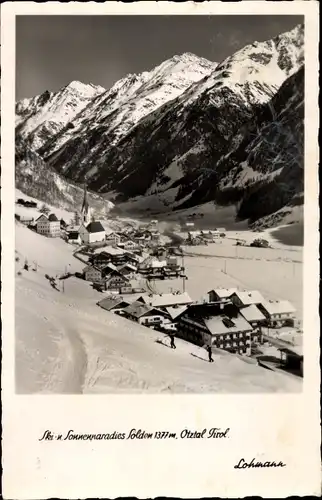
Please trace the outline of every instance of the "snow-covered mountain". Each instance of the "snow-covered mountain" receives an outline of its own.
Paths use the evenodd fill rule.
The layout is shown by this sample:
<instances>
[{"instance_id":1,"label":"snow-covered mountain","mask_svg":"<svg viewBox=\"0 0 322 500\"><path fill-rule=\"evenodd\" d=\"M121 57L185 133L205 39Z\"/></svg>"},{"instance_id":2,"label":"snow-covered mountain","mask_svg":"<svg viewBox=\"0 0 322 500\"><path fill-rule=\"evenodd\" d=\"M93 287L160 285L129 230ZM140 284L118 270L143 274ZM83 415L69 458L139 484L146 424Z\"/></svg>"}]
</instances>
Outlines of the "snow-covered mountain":
<instances>
[{"instance_id":1,"label":"snow-covered mountain","mask_svg":"<svg viewBox=\"0 0 322 500\"><path fill-rule=\"evenodd\" d=\"M136 207L157 201L159 210L165 211L192 206L212 200L221 203L238 203L241 207L245 187L241 179L250 177L250 169L259 172L262 184L269 183L278 173L277 163L282 170L293 146L286 142L283 133L276 134L271 152L281 151L279 162L264 154L267 142L259 139L265 134L272 140L272 135L265 127L273 123L276 117L271 111L270 102L279 108L276 112L281 125L287 115L289 135L297 125L288 110L293 110L293 92L299 116L303 110L303 89L300 76L292 78L304 65L304 27L300 25L292 30L268 41L248 45L219 64L214 64L191 54L175 56L148 73L130 75L116 83L112 89L99 95L60 132L47 141L38 151L48 164L58 172L76 181L81 181L86 177L90 187L101 193L113 193L116 203L134 200ZM240 154L243 147L254 151L249 156ZM252 221L256 214L244 211ZM267 172L262 165L264 161L270 164ZM285 199L281 197L278 209L282 207ZM239 177L233 173L239 168ZM298 158L303 154L300 146ZM257 164L249 160L256 157ZM262 121L261 116L265 116L268 121ZM283 157L283 147L287 152ZM301 187L297 183L296 192Z\"/></svg>"},{"instance_id":2,"label":"snow-covered mountain","mask_svg":"<svg viewBox=\"0 0 322 500\"><path fill-rule=\"evenodd\" d=\"M28 138L32 148L41 152L45 151L47 156L53 153L68 141L92 133L95 137L96 133L107 138L109 144L114 144L136 124L140 119L166 102L178 96L194 82L198 81L206 76L215 68L216 64L189 53L180 56L176 56L164 62L151 71L142 73L138 75L130 74L115 83L113 87L107 91L100 87L73 82L55 95L48 92L29 100L25 99L17 103L17 131L24 139Z\"/></svg>"},{"instance_id":3,"label":"snow-covered mountain","mask_svg":"<svg viewBox=\"0 0 322 500\"><path fill-rule=\"evenodd\" d=\"M16 131L19 136L28 141L29 146L35 150L39 149L48 139L57 134L64 127L75 118L75 116L93 100L97 96L104 92L105 88L91 84L87 85L77 81L73 81L68 85L64 87L57 92L52 92L46 91L41 95L28 99L28 98L18 101L16 105Z\"/></svg>"}]
</instances>

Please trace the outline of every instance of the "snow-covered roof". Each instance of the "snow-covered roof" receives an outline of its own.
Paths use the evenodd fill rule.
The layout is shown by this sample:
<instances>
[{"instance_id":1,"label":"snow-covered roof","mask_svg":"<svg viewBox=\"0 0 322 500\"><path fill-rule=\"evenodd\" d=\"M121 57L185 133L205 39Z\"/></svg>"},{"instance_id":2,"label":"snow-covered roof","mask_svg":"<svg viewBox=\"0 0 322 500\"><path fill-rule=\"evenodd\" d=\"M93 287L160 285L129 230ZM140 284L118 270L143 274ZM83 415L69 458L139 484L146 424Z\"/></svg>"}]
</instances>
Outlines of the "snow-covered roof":
<instances>
[{"instance_id":1,"label":"snow-covered roof","mask_svg":"<svg viewBox=\"0 0 322 500\"><path fill-rule=\"evenodd\" d=\"M286 353L287 354L294 355L301 357L303 356L303 347L301 346L291 346L289 347L283 347L279 348L279 350Z\"/></svg>"},{"instance_id":2,"label":"snow-covered roof","mask_svg":"<svg viewBox=\"0 0 322 500\"><path fill-rule=\"evenodd\" d=\"M153 260L151 263L151 267L154 268L158 268L165 267L167 265L167 261L165 261Z\"/></svg>"},{"instance_id":3,"label":"snow-covered roof","mask_svg":"<svg viewBox=\"0 0 322 500\"><path fill-rule=\"evenodd\" d=\"M105 232L105 230L101 223L102 222L96 221L92 222L91 222L86 226L86 230L90 233Z\"/></svg>"},{"instance_id":4,"label":"snow-covered roof","mask_svg":"<svg viewBox=\"0 0 322 500\"><path fill-rule=\"evenodd\" d=\"M237 288L216 288L209 291L208 294L212 292L216 293L218 297L223 298L225 298L230 297L233 293L237 292Z\"/></svg>"},{"instance_id":5,"label":"snow-covered roof","mask_svg":"<svg viewBox=\"0 0 322 500\"><path fill-rule=\"evenodd\" d=\"M150 296L148 295L142 295L140 298L144 303L154 307L162 307L178 305L183 305L190 304L193 302L188 293L184 291L184 293L172 293L157 295L159 294L154 294Z\"/></svg>"},{"instance_id":6,"label":"snow-covered roof","mask_svg":"<svg viewBox=\"0 0 322 500\"><path fill-rule=\"evenodd\" d=\"M232 318L228 318L222 314L218 316L214 316L208 319L204 319L204 323L212 335L224 334L229 333L236 333L250 331L252 330L252 326L248 322L247 320L240 315L236 317Z\"/></svg>"},{"instance_id":7,"label":"snow-covered roof","mask_svg":"<svg viewBox=\"0 0 322 500\"><path fill-rule=\"evenodd\" d=\"M170 315L171 319L175 319L176 318L187 309L187 306L185 305L181 306L175 307L167 307L166 310L169 315Z\"/></svg>"},{"instance_id":8,"label":"snow-covered roof","mask_svg":"<svg viewBox=\"0 0 322 500\"><path fill-rule=\"evenodd\" d=\"M148 313L152 315L161 314L161 311L159 311L153 307L151 307L145 304L135 301L137 302L134 302L124 309L125 313L135 317L139 318Z\"/></svg>"},{"instance_id":9,"label":"snow-covered roof","mask_svg":"<svg viewBox=\"0 0 322 500\"><path fill-rule=\"evenodd\" d=\"M101 272L101 270L95 266L91 265L87 265L83 270L83 273L87 273L85 272L95 270Z\"/></svg>"},{"instance_id":10,"label":"snow-covered roof","mask_svg":"<svg viewBox=\"0 0 322 500\"><path fill-rule=\"evenodd\" d=\"M241 315L248 321L261 321L265 320L265 317L255 304L251 304L251 305L245 307L240 310Z\"/></svg>"},{"instance_id":11,"label":"snow-covered roof","mask_svg":"<svg viewBox=\"0 0 322 500\"><path fill-rule=\"evenodd\" d=\"M110 311L111 310L116 307L124 304L124 307L126 307L130 304L123 299L124 298L118 297L117 298L111 297L107 297L98 302L98 305L106 310Z\"/></svg>"},{"instance_id":12,"label":"snow-covered roof","mask_svg":"<svg viewBox=\"0 0 322 500\"><path fill-rule=\"evenodd\" d=\"M42 219L48 220L48 218L46 214L42 214L36 219L36 223L40 221Z\"/></svg>"},{"instance_id":13,"label":"snow-covered roof","mask_svg":"<svg viewBox=\"0 0 322 500\"><path fill-rule=\"evenodd\" d=\"M264 309L271 315L275 314L292 313L296 312L295 308L289 301L285 300L281 300L279 301L264 301L261 303Z\"/></svg>"},{"instance_id":14,"label":"snow-covered roof","mask_svg":"<svg viewBox=\"0 0 322 500\"><path fill-rule=\"evenodd\" d=\"M244 305L257 304L261 304L266 301L265 300L261 294L257 290L247 291L240 291L238 290L233 293L235 294L242 303Z\"/></svg>"}]
</instances>

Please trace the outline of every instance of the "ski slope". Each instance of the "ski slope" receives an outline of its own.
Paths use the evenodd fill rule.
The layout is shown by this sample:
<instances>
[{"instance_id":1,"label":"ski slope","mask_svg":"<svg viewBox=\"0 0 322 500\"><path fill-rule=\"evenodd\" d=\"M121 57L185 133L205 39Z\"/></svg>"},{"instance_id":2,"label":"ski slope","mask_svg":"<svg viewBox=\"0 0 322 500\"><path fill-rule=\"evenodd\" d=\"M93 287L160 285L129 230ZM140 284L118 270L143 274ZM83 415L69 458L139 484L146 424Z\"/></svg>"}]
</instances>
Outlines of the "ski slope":
<instances>
[{"instance_id":1,"label":"ski slope","mask_svg":"<svg viewBox=\"0 0 322 500\"><path fill-rule=\"evenodd\" d=\"M167 346L168 340L162 334L131 322L99 308L96 303L103 296L86 282L73 277L65 281L64 292L59 281L60 291L53 289L45 277L46 272L52 276L54 271L64 267L64 262L70 262L72 272L83 265L71 256L70 246L62 241L42 237L17 224L16 253L20 260L16 264L16 284L15 308L16 338L16 389L19 394L44 393L74 394L89 393L237 393L293 392L301 391L301 382L293 377L266 370L249 361L221 351L214 354L215 363L208 363L206 351L180 339L176 340L177 350L172 350ZM39 260L37 271L22 271L25 255L31 260ZM164 338L164 344L156 343L160 338Z\"/></svg>"}]
</instances>

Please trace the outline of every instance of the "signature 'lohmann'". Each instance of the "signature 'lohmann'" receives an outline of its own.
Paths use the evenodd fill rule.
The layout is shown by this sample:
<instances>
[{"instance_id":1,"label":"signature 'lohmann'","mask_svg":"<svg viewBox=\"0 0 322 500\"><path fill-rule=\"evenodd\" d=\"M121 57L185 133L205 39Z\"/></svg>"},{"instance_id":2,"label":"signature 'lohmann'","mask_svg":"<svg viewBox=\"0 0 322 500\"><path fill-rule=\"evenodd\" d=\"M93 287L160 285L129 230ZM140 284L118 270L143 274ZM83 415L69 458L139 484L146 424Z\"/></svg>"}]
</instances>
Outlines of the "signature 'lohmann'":
<instances>
[{"instance_id":1,"label":"signature 'lohmann'","mask_svg":"<svg viewBox=\"0 0 322 500\"><path fill-rule=\"evenodd\" d=\"M246 462L244 458L241 458L238 464L234 466L235 469L262 468L281 467L285 467L286 465L281 461L277 462L273 461L264 461L266 462L255 461L254 457L250 462Z\"/></svg>"}]
</instances>

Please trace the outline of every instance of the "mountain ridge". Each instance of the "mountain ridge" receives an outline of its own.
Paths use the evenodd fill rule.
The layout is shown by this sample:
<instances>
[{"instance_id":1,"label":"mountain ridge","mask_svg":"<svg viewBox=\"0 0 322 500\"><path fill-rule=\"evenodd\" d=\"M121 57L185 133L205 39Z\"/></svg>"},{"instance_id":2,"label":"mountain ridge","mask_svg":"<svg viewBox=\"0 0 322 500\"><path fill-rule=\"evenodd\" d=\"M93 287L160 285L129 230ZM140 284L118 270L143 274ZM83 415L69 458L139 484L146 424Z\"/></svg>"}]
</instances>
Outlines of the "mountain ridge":
<instances>
[{"instance_id":1,"label":"mountain ridge","mask_svg":"<svg viewBox=\"0 0 322 500\"><path fill-rule=\"evenodd\" d=\"M301 24L293 29L270 40L247 45L218 64L189 53L173 56L149 72L128 75L120 80L110 89L98 94L71 120L63 127L44 141L38 151L50 167L64 176L80 182L86 178L89 185L94 191L113 195L117 203L154 195L165 199L164 209L175 210L205 200L215 200L218 192L225 191L231 175L241 184L235 169L247 175L252 167L242 161L237 165L233 160L241 155L233 152L238 146L238 138L244 135L243 128L258 136L267 129L253 129L253 122L257 123L261 114L280 92L281 100L287 105L291 102L283 87L284 83L303 68L304 54L304 29ZM229 187L237 199L238 205L243 203L236 193L246 191L234 181ZM270 184L272 173L261 173L263 185ZM303 84L299 80L295 86L290 85L296 95L298 88ZM264 151L265 143L258 141L257 147ZM248 217L251 223L257 219L251 212ZM304 99L299 99L298 106L304 109ZM284 139L281 133L277 139L283 143ZM250 148L246 143L244 137L241 143ZM279 149L277 141L275 147Z\"/></svg>"}]
</instances>

